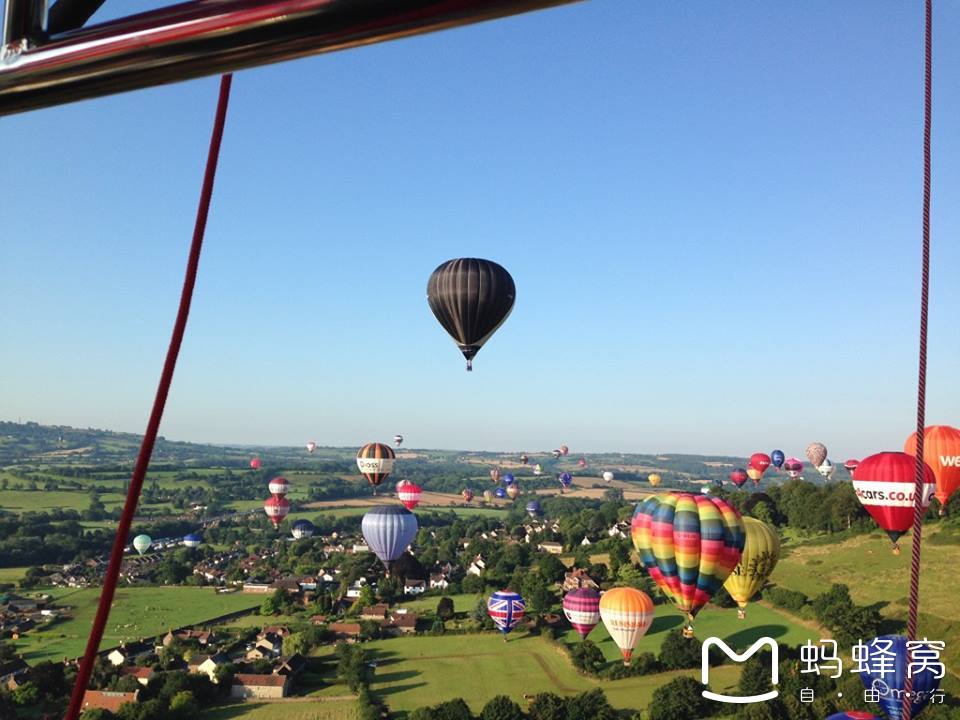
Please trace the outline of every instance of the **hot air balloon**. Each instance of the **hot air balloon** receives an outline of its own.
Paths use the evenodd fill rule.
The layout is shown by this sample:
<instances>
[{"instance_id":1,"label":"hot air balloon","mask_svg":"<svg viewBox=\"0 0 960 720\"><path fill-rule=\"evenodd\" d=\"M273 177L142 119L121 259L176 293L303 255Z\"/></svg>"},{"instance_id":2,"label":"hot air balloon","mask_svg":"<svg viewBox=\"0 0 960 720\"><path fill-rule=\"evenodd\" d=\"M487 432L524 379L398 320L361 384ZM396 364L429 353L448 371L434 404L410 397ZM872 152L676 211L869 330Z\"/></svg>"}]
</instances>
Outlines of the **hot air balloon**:
<instances>
[{"instance_id":1,"label":"hot air balloon","mask_svg":"<svg viewBox=\"0 0 960 720\"><path fill-rule=\"evenodd\" d=\"M844 466L845 469L852 478L855 470L858 466L860 461L852 458L845 461Z\"/></svg>"},{"instance_id":2,"label":"hot air balloon","mask_svg":"<svg viewBox=\"0 0 960 720\"><path fill-rule=\"evenodd\" d=\"M745 484L749 477L747 471L742 468L737 468L729 474L730 481L738 488L742 487Z\"/></svg>"},{"instance_id":3,"label":"hot air balloon","mask_svg":"<svg viewBox=\"0 0 960 720\"><path fill-rule=\"evenodd\" d=\"M312 537L315 532L315 527L312 522L306 519L301 519L294 522L291 529L292 535L295 539L303 539Z\"/></svg>"},{"instance_id":4,"label":"hot air balloon","mask_svg":"<svg viewBox=\"0 0 960 720\"><path fill-rule=\"evenodd\" d=\"M552 455L554 459L558 459L562 456L562 451L558 449L556 449L552 451Z\"/></svg>"},{"instance_id":5,"label":"hot air balloon","mask_svg":"<svg viewBox=\"0 0 960 720\"><path fill-rule=\"evenodd\" d=\"M395 453L388 445L381 443L368 443L358 450L356 462L360 472L374 488L382 483L392 471L395 460Z\"/></svg>"},{"instance_id":6,"label":"hot air balloon","mask_svg":"<svg viewBox=\"0 0 960 720\"><path fill-rule=\"evenodd\" d=\"M904 694L908 672L912 672L911 717L915 719L937 691L941 680L928 664L923 672L917 669L922 666L918 650L930 657L930 653L939 652L933 647L909 644L906 637L897 635L884 635L860 646L862 650L863 660L861 667L860 679L866 689L874 691L879 697L877 701L889 720L900 720L903 716Z\"/></svg>"},{"instance_id":7,"label":"hot air balloon","mask_svg":"<svg viewBox=\"0 0 960 720\"><path fill-rule=\"evenodd\" d=\"M662 480L661 476L657 473L650 473L647 478L650 485L654 487L658 487L661 484Z\"/></svg>"},{"instance_id":8,"label":"hot air balloon","mask_svg":"<svg viewBox=\"0 0 960 720\"><path fill-rule=\"evenodd\" d=\"M771 464L779 470L783 466L785 459L785 453L781 450L773 450L770 454Z\"/></svg>"},{"instance_id":9,"label":"hot air balloon","mask_svg":"<svg viewBox=\"0 0 960 720\"><path fill-rule=\"evenodd\" d=\"M436 268L428 279L427 292L428 302L435 317L457 344L467 361L467 371L472 370L472 360L484 344L508 317L513 307L516 293L514 281L506 269L494 262L475 258L461 258L447 261Z\"/></svg>"},{"instance_id":10,"label":"hot air balloon","mask_svg":"<svg viewBox=\"0 0 960 720\"><path fill-rule=\"evenodd\" d=\"M540 503L536 500L532 500L527 503L525 509L528 515L532 518L536 518L540 514L541 508Z\"/></svg>"},{"instance_id":11,"label":"hot air balloon","mask_svg":"<svg viewBox=\"0 0 960 720\"><path fill-rule=\"evenodd\" d=\"M415 538L418 530L416 516L408 510L394 505L374 507L363 516L361 523L362 534L368 546L383 563L388 572L393 562L400 557Z\"/></svg>"},{"instance_id":12,"label":"hot air balloon","mask_svg":"<svg viewBox=\"0 0 960 720\"><path fill-rule=\"evenodd\" d=\"M819 466L817 468L818 473L825 479L827 480L831 479L835 471L835 468L832 462L828 458Z\"/></svg>"},{"instance_id":13,"label":"hot air balloon","mask_svg":"<svg viewBox=\"0 0 960 720\"><path fill-rule=\"evenodd\" d=\"M562 603L564 614L581 639L585 639L592 630L600 621L600 594L593 588L578 588L572 590L565 595Z\"/></svg>"},{"instance_id":14,"label":"hot air balloon","mask_svg":"<svg viewBox=\"0 0 960 720\"><path fill-rule=\"evenodd\" d=\"M502 499L506 497L507 495L506 489L503 487L497 487L494 494L497 498Z\"/></svg>"},{"instance_id":15,"label":"hot air balloon","mask_svg":"<svg viewBox=\"0 0 960 720\"><path fill-rule=\"evenodd\" d=\"M520 455L520 462L525 465L527 464L529 460L528 456L525 453Z\"/></svg>"},{"instance_id":16,"label":"hot air balloon","mask_svg":"<svg viewBox=\"0 0 960 720\"><path fill-rule=\"evenodd\" d=\"M558 474L558 480L562 487L562 491L564 491L570 487L572 483L572 476L567 472L562 472Z\"/></svg>"},{"instance_id":17,"label":"hot air balloon","mask_svg":"<svg viewBox=\"0 0 960 720\"><path fill-rule=\"evenodd\" d=\"M520 492L518 484L512 483L506 487L505 491L507 496L512 500L518 496Z\"/></svg>"},{"instance_id":18,"label":"hot air balloon","mask_svg":"<svg viewBox=\"0 0 960 720\"><path fill-rule=\"evenodd\" d=\"M195 533L191 533L183 537L183 543L186 547L191 548L197 547L202 544L202 536Z\"/></svg>"},{"instance_id":19,"label":"hot air balloon","mask_svg":"<svg viewBox=\"0 0 960 720\"><path fill-rule=\"evenodd\" d=\"M562 456L567 456L569 453L569 448L565 445L561 445L559 449Z\"/></svg>"},{"instance_id":20,"label":"hot air balloon","mask_svg":"<svg viewBox=\"0 0 960 720\"><path fill-rule=\"evenodd\" d=\"M578 461L578 466L581 468L586 468L587 466L587 462L585 458L581 456Z\"/></svg>"},{"instance_id":21,"label":"hot air balloon","mask_svg":"<svg viewBox=\"0 0 960 720\"><path fill-rule=\"evenodd\" d=\"M495 592L489 597L487 605L488 613L495 625L505 636L521 623L525 614L525 602L519 593L507 589Z\"/></svg>"},{"instance_id":22,"label":"hot air balloon","mask_svg":"<svg viewBox=\"0 0 960 720\"><path fill-rule=\"evenodd\" d=\"M914 511L915 460L912 456L898 452L882 452L863 459L857 467L856 475L852 481L857 497L877 523L891 539L894 553L898 555L900 551L897 540L912 527ZM927 508L936 489L935 478L931 469L924 462L924 489L922 497L922 506Z\"/></svg>"},{"instance_id":23,"label":"hot air balloon","mask_svg":"<svg viewBox=\"0 0 960 720\"><path fill-rule=\"evenodd\" d=\"M502 476L503 481L505 485L510 485L514 483L515 479L514 475L510 473L507 473Z\"/></svg>"},{"instance_id":24,"label":"hot air balloon","mask_svg":"<svg viewBox=\"0 0 960 720\"><path fill-rule=\"evenodd\" d=\"M924 431L924 445L923 452L924 460L932 471L936 479L936 489L935 496L940 504L939 514L944 515L946 505L950 497L960 486L960 430L950 426L927 426ZM916 432L906 440L904 451L910 455L916 456Z\"/></svg>"},{"instance_id":25,"label":"hot air balloon","mask_svg":"<svg viewBox=\"0 0 960 720\"><path fill-rule=\"evenodd\" d=\"M649 575L687 617L688 623L684 630L684 636L693 636L692 620L740 561L745 541L744 525L740 515L729 503L719 497L673 492L665 495L650 497L637 505L633 518L631 532L633 543Z\"/></svg>"},{"instance_id":26,"label":"hot air balloon","mask_svg":"<svg viewBox=\"0 0 960 720\"><path fill-rule=\"evenodd\" d=\"M268 485L269 492L275 495L284 495L288 493L289 489L289 482L283 476L278 476L270 481Z\"/></svg>"},{"instance_id":27,"label":"hot air balloon","mask_svg":"<svg viewBox=\"0 0 960 720\"><path fill-rule=\"evenodd\" d=\"M500 471L497 467L493 469L491 469L489 473L491 478L492 482L498 483L500 479Z\"/></svg>"},{"instance_id":28,"label":"hot air balloon","mask_svg":"<svg viewBox=\"0 0 960 720\"><path fill-rule=\"evenodd\" d=\"M483 498L486 503L490 503L492 501L493 497L493 493L489 490L485 490L482 495L483 495Z\"/></svg>"},{"instance_id":29,"label":"hot air balloon","mask_svg":"<svg viewBox=\"0 0 960 720\"><path fill-rule=\"evenodd\" d=\"M290 509L290 504L288 500L281 495L273 495L264 502L264 509L266 514L275 527L278 527L289 513Z\"/></svg>"},{"instance_id":30,"label":"hot air balloon","mask_svg":"<svg viewBox=\"0 0 960 720\"><path fill-rule=\"evenodd\" d=\"M646 633L653 621L654 607L650 598L643 592L631 587L616 587L606 591L599 599L599 613L605 627L622 654L624 665L629 666L633 651L639 639Z\"/></svg>"},{"instance_id":31,"label":"hot air balloon","mask_svg":"<svg viewBox=\"0 0 960 720\"><path fill-rule=\"evenodd\" d=\"M602 477L605 482L610 483L614 478L614 473L610 471L605 471L602 473Z\"/></svg>"},{"instance_id":32,"label":"hot air balloon","mask_svg":"<svg viewBox=\"0 0 960 720\"><path fill-rule=\"evenodd\" d=\"M852 710L841 712L829 716L826 720L881 720L880 718L866 711Z\"/></svg>"},{"instance_id":33,"label":"hot air balloon","mask_svg":"<svg viewBox=\"0 0 960 720\"><path fill-rule=\"evenodd\" d=\"M822 443L814 442L808 445L805 451L807 457L813 467L819 467L826 459L828 454L827 449Z\"/></svg>"},{"instance_id":34,"label":"hot air balloon","mask_svg":"<svg viewBox=\"0 0 960 720\"><path fill-rule=\"evenodd\" d=\"M134 537L132 544L135 550L142 556L152 545L152 539L147 534L141 534Z\"/></svg>"},{"instance_id":35,"label":"hot air balloon","mask_svg":"<svg viewBox=\"0 0 960 720\"><path fill-rule=\"evenodd\" d=\"M803 466L802 461L795 457L791 457L786 460L784 464L784 468L790 478L798 478L802 472Z\"/></svg>"},{"instance_id":36,"label":"hot air balloon","mask_svg":"<svg viewBox=\"0 0 960 720\"><path fill-rule=\"evenodd\" d=\"M540 476L543 472L542 467L539 463L534 466L533 474L536 476Z\"/></svg>"},{"instance_id":37,"label":"hot air balloon","mask_svg":"<svg viewBox=\"0 0 960 720\"><path fill-rule=\"evenodd\" d=\"M780 544L778 534L774 528L752 517L744 516L743 520L746 538L740 561L724 582L724 586L730 595L738 604L738 619L745 619L745 609L749 600L760 590L769 578L778 560Z\"/></svg>"},{"instance_id":38,"label":"hot air balloon","mask_svg":"<svg viewBox=\"0 0 960 720\"><path fill-rule=\"evenodd\" d=\"M261 463L260 459L255 457L255 458L251 459L249 464L251 469L255 470L259 470L261 467Z\"/></svg>"},{"instance_id":39,"label":"hot air balloon","mask_svg":"<svg viewBox=\"0 0 960 720\"><path fill-rule=\"evenodd\" d=\"M316 442L312 441L311 441L306 444L306 445L307 452L313 454L317 446Z\"/></svg>"},{"instance_id":40,"label":"hot air balloon","mask_svg":"<svg viewBox=\"0 0 960 720\"><path fill-rule=\"evenodd\" d=\"M409 510L415 509L419 504L422 493L422 488L411 482L405 481L398 490L397 496L401 503Z\"/></svg>"},{"instance_id":41,"label":"hot air balloon","mask_svg":"<svg viewBox=\"0 0 960 720\"><path fill-rule=\"evenodd\" d=\"M764 453L758 453L753 454L750 458L748 465L748 474L756 483L760 480L771 464L771 458ZM758 477L749 474L751 467L760 473Z\"/></svg>"},{"instance_id":42,"label":"hot air balloon","mask_svg":"<svg viewBox=\"0 0 960 720\"><path fill-rule=\"evenodd\" d=\"M470 488L466 488L461 492L461 496L462 496L465 502L470 503L474 497L474 493Z\"/></svg>"},{"instance_id":43,"label":"hot air balloon","mask_svg":"<svg viewBox=\"0 0 960 720\"><path fill-rule=\"evenodd\" d=\"M759 485L763 474L760 470L756 468L751 465L746 470L748 477L753 481L755 485Z\"/></svg>"},{"instance_id":44,"label":"hot air balloon","mask_svg":"<svg viewBox=\"0 0 960 720\"><path fill-rule=\"evenodd\" d=\"M397 434L393 437L393 441L395 445L395 447L399 448L403 441L403 436L399 434Z\"/></svg>"}]
</instances>

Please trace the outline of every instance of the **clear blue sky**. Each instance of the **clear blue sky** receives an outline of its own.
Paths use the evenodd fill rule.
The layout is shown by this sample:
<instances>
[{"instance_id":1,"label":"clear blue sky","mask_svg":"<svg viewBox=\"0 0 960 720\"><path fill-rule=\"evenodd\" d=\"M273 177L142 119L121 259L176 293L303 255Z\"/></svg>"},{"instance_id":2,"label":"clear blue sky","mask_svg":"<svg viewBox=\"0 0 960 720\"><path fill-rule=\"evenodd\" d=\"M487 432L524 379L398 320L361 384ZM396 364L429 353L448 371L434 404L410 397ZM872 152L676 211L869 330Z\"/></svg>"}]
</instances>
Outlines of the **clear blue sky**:
<instances>
[{"instance_id":1,"label":"clear blue sky","mask_svg":"<svg viewBox=\"0 0 960 720\"><path fill-rule=\"evenodd\" d=\"M826 442L835 460L901 446L914 421L919 260L922 2L891 1L778 3L644 3L592 2L237 74L194 307L162 430L168 438L220 442L353 445L403 432L412 447L546 450L566 442L573 451L800 452L812 439ZM1 119L4 178L0 256L0 417L143 431L175 310L215 102L215 77ZM960 423L959 163L960 3L936 3L934 258L928 399L930 422ZM475 255L497 260L511 271L519 288L515 311L466 373L461 355L430 314L425 298L426 277L446 258Z\"/></svg>"}]
</instances>

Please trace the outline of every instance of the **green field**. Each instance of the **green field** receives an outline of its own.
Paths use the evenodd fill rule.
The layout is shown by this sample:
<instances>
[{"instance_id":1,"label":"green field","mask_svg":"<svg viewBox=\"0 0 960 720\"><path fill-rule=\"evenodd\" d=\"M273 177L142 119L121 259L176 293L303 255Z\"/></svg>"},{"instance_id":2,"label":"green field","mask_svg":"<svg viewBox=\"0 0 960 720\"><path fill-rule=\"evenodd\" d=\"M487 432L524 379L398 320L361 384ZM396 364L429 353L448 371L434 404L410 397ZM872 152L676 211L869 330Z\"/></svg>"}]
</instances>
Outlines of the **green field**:
<instances>
[{"instance_id":1,"label":"green field","mask_svg":"<svg viewBox=\"0 0 960 720\"><path fill-rule=\"evenodd\" d=\"M48 491L12 490L0 490L0 506L4 511L16 513L27 511L40 511L73 509L79 511L86 510L90 504L90 495L84 491ZM124 496L119 493L104 493L99 497L108 510L120 505L124 502Z\"/></svg>"},{"instance_id":2,"label":"green field","mask_svg":"<svg viewBox=\"0 0 960 720\"><path fill-rule=\"evenodd\" d=\"M428 613L432 614L436 608L441 596L431 596L403 602L400 605L422 615ZM457 613L463 613L472 611L476 606L478 599L486 596L471 594L455 594L453 595L448 595L454 602L454 611Z\"/></svg>"},{"instance_id":3,"label":"green field","mask_svg":"<svg viewBox=\"0 0 960 720\"><path fill-rule=\"evenodd\" d=\"M201 712L198 716L204 720L357 720L359 716L355 700L351 699L314 701L289 700L272 702L243 702L209 709Z\"/></svg>"},{"instance_id":4,"label":"green field","mask_svg":"<svg viewBox=\"0 0 960 720\"><path fill-rule=\"evenodd\" d=\"M243 609L258 607L264 598L260 596L238 593L217 595L211 588L169 587L147 587L121 588L117 590L101 647L113 647L123 640L134 640L165 633L168 629L201 622L214 617ZM31 663L44 659L61 660L65 657L73 658L82 655L95 612L100 590L92 588L76 589L56 588L45 591L54 597L56 605L72 607L70 619L57 621L43 629L32 631L16 643L17 649Z\"/></svg>"},{"instance_id":5,"label":"green field","mask_svg":"<svg viewBox=\"0 0 960 720\"><path fill-rule=\"evenodd\" d=\"M462 697L476 714L487 701L498 694L507 694L525 707L524 694L532 695L542 691L571 695L602 687L616 708L646 708L655 689L679 674L699 675L696 670L611 681L600 681L578 674L562 649L543 638L522 633L511 635L506 643L495 633L433 637L412 637L375 641L365 645L379 661L371 689L378 698L387 703L393 713L403 714L419 707ZM711 686L723 689L736 683L740 671L735 667L722 667L711 671Z\"/></svg>"},{"instance_id":6,"label":"green field","mask_svg":"<svg viewBox=\"0 0 960 720\"><path fill-rule=\"evenodd\" d=\"M0 583L18 583L25 575L28 568L24 567L14 567L12 568L0 568Z\"/></svg>"}]
</instances>

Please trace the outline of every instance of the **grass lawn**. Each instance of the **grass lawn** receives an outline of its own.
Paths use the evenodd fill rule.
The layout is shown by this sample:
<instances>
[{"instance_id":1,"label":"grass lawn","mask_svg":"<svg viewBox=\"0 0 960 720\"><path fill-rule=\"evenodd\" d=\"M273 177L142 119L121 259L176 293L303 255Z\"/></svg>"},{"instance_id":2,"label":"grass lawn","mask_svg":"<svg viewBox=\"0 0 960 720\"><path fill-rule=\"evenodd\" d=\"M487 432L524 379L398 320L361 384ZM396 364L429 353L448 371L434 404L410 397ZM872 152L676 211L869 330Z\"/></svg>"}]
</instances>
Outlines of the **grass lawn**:
<instances>
[{"instance_id":1,"label":"grass lawn","mask_svg":"<svg viewBox=\"0 0 960 720\"><path fill-rule=\"evenodd\" d=\"M305 701L297 699L269 702L242 702L208 709L199 713L198 717L204 720L356 720L360 717L354 699L337 700Z\"/></svg>"},{"instance_id":2,"label":"grass lawn","mask_svg":"<svg viewBox=\"0 0 960 720\"><path fill-rule=\"evenodd\" d=\"M60 509L72 509L80 511L86 510L90 504L90 497L87 491L47 491L11 490L0 490L0 508L7 512L18 513L25 511L40 511ZM104 493L99 497L107 509L120 505L124 502L124 495L118 493Z\"/></svg>"},{"instance_id":3,"label":"grass lawn","mask_svg":"<svg viewBox=\"0 0 960 720\"><path fill-rule=\"evenodd\" d=\"M407 608L421 614L428 613L432 614L436 609L438 603L442 596L430 596L399 603L400 606ZM476 594L455 594L453 595L448 595L454 602L454 610L456 613L469 612L473 610L476 606L478 599L487 596Z\"/></svg>"},{"instance_id":4,"label":"grass lawn","mask_svg":"<svg viewBox=\"0 0 960 720\"><path fill-rule=\"evenodd\" d=\"M25 575L28 568L26 567L13 567L11 568L0 568L0 583L18 583Z\"/></svg>"},{"instance_id":5,"label":"grass lawn","mask_svg":"<svg viewBox=\"0 0 960 720\"><path fill-rule=\"evenodd\" d=\"M217 595L211 588L169 587L145 587L121 588L117 590L101 647L115 646L122 640L134 640L163 633L169 629L196 623L241 609L258 607L263 597L239 593ZM100 590L92 588L77 589L55 588L46 591L54 597L57 605L72 607L70 618L58 621L43 629L29 632L24 639L16 642L17 649L28 662L34 663L40 660L61 660L65 657L73 658L82 655L95 612Z\"/></svg>"},{"instance_id":6,"label":"grass lawn","mask_svg":"<svg viewBox=\"0 0 960 720\"><path fill-rule=\"evenodd\" d=\"M624 709L641 709L647 706L655 689L680 674L699 675L696 670L611 681L600 681L578 674L562 650L541 637L522 634L511 636L506 644L497 634L397 638L372 642L365 645L380 660L371 687L374 694L388 704L392 712L402 716L416 708L462 697L476 714L485 703L498 694L508 694L523 707L527 704L523 696L544 692L572 695L600 687L606 691L613 706ZM724 689L738 680L739 670L734 667L711 670L711 686Z\"/></svg>"}]
</instances>

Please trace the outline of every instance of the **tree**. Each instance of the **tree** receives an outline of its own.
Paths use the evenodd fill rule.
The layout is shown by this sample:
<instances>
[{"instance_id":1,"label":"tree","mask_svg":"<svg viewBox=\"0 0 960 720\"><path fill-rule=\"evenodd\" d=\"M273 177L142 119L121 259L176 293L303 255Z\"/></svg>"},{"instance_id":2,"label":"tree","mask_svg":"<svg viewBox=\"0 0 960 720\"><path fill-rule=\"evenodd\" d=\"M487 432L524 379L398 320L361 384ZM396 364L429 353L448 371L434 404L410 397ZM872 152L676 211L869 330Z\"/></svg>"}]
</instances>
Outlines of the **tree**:
<instances>
[{"instance_id":1,"label":"tree","mask_svg":"<svg viewBox=\"0 0 960 720\"><path fill-rule=\"evenodd\" d=\"M483 708L480 715L480 720L523 720L523 714L518 704L507 696L503 695L498 695L491 699Z\"/></svg>"},{"instance_id":2,"label":"tree","mask_svg":"<svg viewBox=\"0 0 960 720\"><path fill-rule=\"evenodd\" d=\"M28 706L36 704L40 698L40 691L36 684L31 681L19 686L13 693L14 700L17 705L24 706Z\"/></svg>"},{"instance_id":3,"label":"tree","mask_svg":"<svg viewBox=\"0 0 960 720\"><path fill-rule=\"evenodd\" d=\"M471 574L467 574L462 581L461 586L464 593L473 594L482 593L485 589L485 581L479 576Z\"/></svg>"},{"instance_id":4,"label":"tree","mask_svg":"<svg viewBox=\"0 0 960 720\"><path fill-rule=\"evenodd\" d=\"M459 698L439 704L432 708L433 716L436 720L473 720L473 715L463 699Z\"/></svg>"},{"instance_id":5,"label":"tree","mask_svg":"<svg viewBox=\"0 0 960 720\"><path fill-rule=\"evenodd\" d=\"M550 554L546 554L538 560L538 574L548 583L553 583L562 581L567 570L564 565L557 556Z\"/></svg>"},{"instance_id":6,"label":"tree","mask_svg":"<svg viewBox=\"0 0 960 720\"><path fill-rule=\"evenodd\" d=\"M701 642L695 638L685 638L679 630L672 630L665 637L660 649L659 660L665 669L672 670L700 667L701 662Z\"/></svg>"},{"instance_id":7,"label":"tree","mask_svg":"<svg viewBox=\"0 0 960 720\"><path fill-rule=\"evenodd\" d=\"M301 632L292 633L283 639L282 644L282 650L284 655L292 655L297 654L306 655L310 649L310 645L305 635Z\"/></svg>"},{"instance_id":8,"label":"tree","mask_svg":"<svg viewBox=\"0 0 960 720\"><path fill-rule=\"evenodd\" d=\"M529 706L528 713L530 720L567 720L567 700L554 693L547 692L537 694Z\"/></svg>"},{"instance_id":9,"label":"tree","mask_svg":"<svg viewBox=\"0 0 960 720\"><path fill-rule=\"evenodd\" d=\"M606 696L600 688L583 693L570 700L568 704L567 716L568 720L617 720L618 714L610 704Z\"/></svg>"},{"instance_id":10,"label":"tree","mask_svg":"<svg viewBox=\"0 0 960 720\"><path fill-rule=\"evenodd\" d=\"M708 702L702 695L703 686L692 677L683 676L673 680L654 691L653 698L648 708L648 715L651 720L689 720L693 718L701 718L708 714L711 709Z\"/></svg>"},{"instance_id":11,"label":"tree","mask_svg":"<svg viewBox=\"0 0 960 720\"><path fill-rule=\"evenodd\" d=\"M605 666L606 660L601 650L591 640L584 640L573 647L571 651L571 660L577 668L588 673L595 674Z\"/></svg>"},{"instance_id":12,"label":"tree","mask_svg":"<svg viewBox=\"0 0 960 720\"><path fill-rule=\"evenodd\" d=\"M437 617L443 621L450 620L454 615L454 603L451 597L444 596L440 600L437 606L436 613Z\"/></svg>"},{"instance_id":13,"label":"tree","mask_svg":"<svg viewBox=\"0 0 960 720\"><path fill-rule=\"evenodd\" d=\"M353 608L360 610L365 607L369 607L375 603L375 596L373 591L369 584L364 584L361 588L358 596L354 603Z\"/></svg>"},{"instance_id":14,"label":"tree","mask_svg":"<svg viewBox=\"0 0 960 720\"><path fill-rule=\"evenodd\" d=\"M759 695L768 692L771 688L770 672L771 666L771 655L769 651L761 651L749 657L743 666L738 686L741 696Z\"/></svg>"},{"instance_id":15,"label":"tree","mask_svg":"<svg viewBox=\"0 0 960 720\"><path fill-rule=\"evenodd\" d=\"M171 698L169 706L169 711L183 718L190 718L198 712L198 705L191 691L185 690L177 693Z\"/></svg>"},{"instance_id":16,"label":"tree","mask_svg":"<svg viewBox=\"0 0 960 720\"><path fill-rule=\"evenodd\" d=\"M544 580L541 575L532 573L526 575L523 579L521 587L521 593L524 598L527 610L532 613L542 613L548 611L556 600L552 592L548 589Z\"/></svg>"},{"instance_id":17,"label":"tree","mask_svg":"<svg viewBox=\"0 0 960 720\"><path fill-rule=\"evenodd\" d=\"M265 598L260 608L260 614L265 616L276 615L281 613L288 607L289 603L286 590L282 588L277 588L273 594Z\"/></svg>"}]
</instances>

